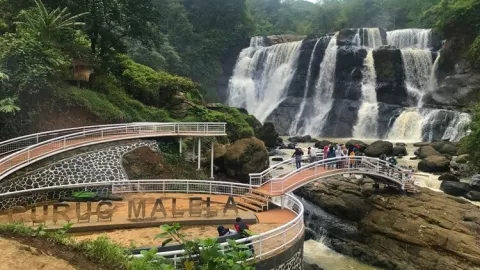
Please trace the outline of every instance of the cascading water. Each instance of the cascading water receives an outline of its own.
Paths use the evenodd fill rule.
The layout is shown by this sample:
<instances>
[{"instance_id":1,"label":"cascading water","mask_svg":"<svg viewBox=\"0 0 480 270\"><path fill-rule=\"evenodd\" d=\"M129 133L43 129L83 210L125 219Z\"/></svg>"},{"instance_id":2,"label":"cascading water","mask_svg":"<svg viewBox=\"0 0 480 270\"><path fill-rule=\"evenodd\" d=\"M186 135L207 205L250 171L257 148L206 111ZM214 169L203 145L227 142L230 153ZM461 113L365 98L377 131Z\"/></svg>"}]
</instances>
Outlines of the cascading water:
<instances>
[{"instance_id":1,"label":"cascading water","mask_svg":"<svg viewBox=\"0 0 480 270\"><path fill-rule=\"evenodd\" d=\"M380 47L384 44L383 43L380 30L379 28L363 28L364 38L364 40L368 40L368 44L366 44L366 47L370 49L375 49ZM366 38L365 36L366 34Z\"/></svg>"},{"instance_id":2,"label":"cascading water","mask_svg":"<svg viewBox=\"0 0 480 270\"><path fill-rule=\"evenodd\" d=\"M306 134L310 134L316 136L320 135L327 121L327 117L333 103L333 99L332 97L335 85L335 73L337 54L337 41L336 36L331 38L326 50L324 58L320 66L320 74L315 87L316 91L314 96L313 105L313 114L308 117L299 133Z\"/></svg>"},{"instance_id":3,"label":"cascading water","mask_svg":"<svg viewBox=\"0 0 480 270\"><path fill-rule=\"evenodd\" d=\"M303 199L301 199L305 209L308 214L305 218L305 225L315 236L314 240L306 241L304 245L304 260L308 263L316 264L326 269L345 270L349 269L364 270L371 270L377 268L363 264L356 260L338 253L328 247L329 240L327 235L331 233L340 238L357 238L359 232L355 225L341 219L324 211L323 209Z\"/></svg>"},{"instance_id":4,"label":"cascading water","mask_svg":"<svg viewBox=\"0 0 480 270\"><path fill-rule=\"evenodd\" d=\"M358 112L358 119L357 123L354 128L353 133L356 138L374 138L377 136L378 116L378 106L376 94L376 73L374 63L373 54L370 50L365 60L364 65L362 85L362 103L361 107Z\"/></svg>"},{"instance_id":5,"label":"cascading water","mask_svg":"<svg viewBox=\"0 0 480 270\"><path fill-rule=\"evenodd\" d=\"M411 104L411 105L420 107L422 98L428 90L430 84L433 64L432 54L430 51L417 49L401 49L402 58L404 63L404 67L406 79L406 84L409 95L414 101L415 104Z\"/></svg>"},{"instance_id":6,"label":"cascading water","mask_svg":"<svg viewBox=\"0 0 480 270\"><path fill-rule=\"evenodd\" d=\"M429 49L432 34L431 29L403 29L401 30L396 30L387 32L387 40L388 44L396 47L400 49L407 48Z\"/></svg>"},{"instance_id":7,"label":"cascading water","mask_svg":"<svg viewBox=\"0 0 480 270\"><path fill-rule=\"evenodd\" d=\"M231 80L230 78L229 89L228 105L236 107L242 107L246 109L256 117L259 121L264 122L268 116L286 96L286 91L295 72L295 67L299 54L301 42L293 42L280 44L268 47L263 47L263 39L254 36L251 41L251 47L244 49L239 56Z\"/></svg>"},{"instance_id":8,"label":"cascading water","mask_svg":"<svg viewBox=\"0 0 480 270\"><path fill-rule=\"evenodd\" d=\"M304 96L301 104L294 121L290 127L289 134L293 134L297 135L298 127L298 125L304 111L306 105L308 92L311 86L312 71L312 67L316 50L318 46L323 40L324 38L319 38L315 44L310 57L309 67L308 69L306 81L306 85L304 91ZM331 37L327 37L325 38L330 38Z\"/></svg>"},{"instance_id":9,"label":"cascading water","mask_svg":"<svg viewBox=\"0 0 480 270\"><path fill-rule=\"evenodd\" d=\"M457 141L466 135L468 126L471 121L471 116L466 113L461 113L453 111L437 109L424 109L423 116L423 123L422 127L423 139L427 141L432 141L441 139L444 140Z\"/></svg>"},{"instance_id":10,"label":"cascading water","mask_svg":"<svg viewBox=\"0 0 480 270\"><path fill-rule=\"evenodd\" d=\"M410 109L405 111L396 119L387 136L389 140L400 141L421 141L422 137L422 124L423 120L421 116L416 109Z\"/></svg>"}]
</instances>

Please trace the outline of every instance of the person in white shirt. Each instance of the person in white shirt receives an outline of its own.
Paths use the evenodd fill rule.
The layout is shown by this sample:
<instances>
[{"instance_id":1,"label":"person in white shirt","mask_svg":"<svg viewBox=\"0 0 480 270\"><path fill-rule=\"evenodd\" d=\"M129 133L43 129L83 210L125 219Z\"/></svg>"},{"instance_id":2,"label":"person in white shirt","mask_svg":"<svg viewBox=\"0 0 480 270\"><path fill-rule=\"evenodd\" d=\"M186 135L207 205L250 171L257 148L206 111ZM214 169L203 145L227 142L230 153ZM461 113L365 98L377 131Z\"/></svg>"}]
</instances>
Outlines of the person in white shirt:
<instances>
[{"instance_id":1,"label":"person in white shirt","mask_svg":"<svg viewBox=\"0 0 480 270\"><path fill-rule=\"evenodd\" d=\"M312 147L311 149L309 146L309 155L310 163L311 163L315 162L316 156L316 148Z\"/></svg>"}]
</instances>

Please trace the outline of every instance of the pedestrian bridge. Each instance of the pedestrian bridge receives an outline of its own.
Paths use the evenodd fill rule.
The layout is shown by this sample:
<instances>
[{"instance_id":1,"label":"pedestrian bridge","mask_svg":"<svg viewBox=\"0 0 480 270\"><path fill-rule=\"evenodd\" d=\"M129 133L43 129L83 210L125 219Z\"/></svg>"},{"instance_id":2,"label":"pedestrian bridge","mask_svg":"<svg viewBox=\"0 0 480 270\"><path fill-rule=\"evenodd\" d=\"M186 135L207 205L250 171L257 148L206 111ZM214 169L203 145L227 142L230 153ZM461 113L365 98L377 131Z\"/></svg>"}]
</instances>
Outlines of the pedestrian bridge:
<instances>
[{"instance_id":1,"label":"pedestrian bridge","mask_svg":"<svg viewBox=\"0 0 480 270\"><path fill-rule=\"evenodd\" d=\"M182 151L181 146L181 141L182 137L205 137L226 136L226 123L208 123L204 122L192 123L147 123L134 123L107 125L90 126L50 131L33 134L11 139L0 143L0 180L28 165L51 156L67 151L86 146L121 140L143 138L168 137L180 137L180 152ZM201 141L199 138L198 155L200 156ZM200 167L200 157L198 164Z\"/></svg>"},{"instance_id":2,"label":"pedestrian bridge","mask_svg":"<svg viewBox=\"0 0 480 270\"><path fill-rule=\"evenodd\" d=\"M260 173L250 174L250 184L255 190L271 197L285 194L303 186L311 182L336 175L355 174L370 176L378 182L397 187L402 190L410 191L414 188L413 181L408 171L380 159L362 156L352 157L343 156L329 159L324 159L310 163L298 169L295 166L295 158L293 158L277 164Z\"/></svg>"}]
</instances>

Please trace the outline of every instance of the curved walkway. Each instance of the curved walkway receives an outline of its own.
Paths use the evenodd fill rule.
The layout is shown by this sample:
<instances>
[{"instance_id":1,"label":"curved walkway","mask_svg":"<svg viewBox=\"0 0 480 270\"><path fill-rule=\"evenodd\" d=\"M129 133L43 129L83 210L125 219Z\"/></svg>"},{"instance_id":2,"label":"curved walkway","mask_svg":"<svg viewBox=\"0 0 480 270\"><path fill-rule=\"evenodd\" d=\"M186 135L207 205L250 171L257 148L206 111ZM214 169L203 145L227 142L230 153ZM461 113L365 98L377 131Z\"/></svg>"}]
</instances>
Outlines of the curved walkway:
<instances>
[{"instance_id":1,"label":"curved walkway","mask_svg":"<svg viewBox=\"0 0 480 270\"><path fill-rule=\"evenodd\" d=\"M0 158L0 180L12 173L34 162L56 154L77 148L95 144L128 139L142 138L163 137L173 136L180 137L203 137L226 136L226 123L131 123L127 124L84 127L45 132L24 136L6 141L0 143L0 154L11 153Z\"/></svg>"},{"instance_id":2,"label":"curved walkway","mask_svg":"<svg viewBox=\"0 0 480 270\"><path fill-rule=\"evenodd\" d=\"M298 169L291 167L296 163L294 158L275 165L269 168L262 173L250 174L250 185L257 191L269 196L276 196L285 194L309 183L317 180L335 175L350 174L359 174L372 176L387 184L399 187L404 190L406 186L413 184L413 180L409 178L409 172L397 166L393 166L387 162L379 159L361 156L363 157L342 157L326 159L311 163Z\"/></svg>"}]
</instances>

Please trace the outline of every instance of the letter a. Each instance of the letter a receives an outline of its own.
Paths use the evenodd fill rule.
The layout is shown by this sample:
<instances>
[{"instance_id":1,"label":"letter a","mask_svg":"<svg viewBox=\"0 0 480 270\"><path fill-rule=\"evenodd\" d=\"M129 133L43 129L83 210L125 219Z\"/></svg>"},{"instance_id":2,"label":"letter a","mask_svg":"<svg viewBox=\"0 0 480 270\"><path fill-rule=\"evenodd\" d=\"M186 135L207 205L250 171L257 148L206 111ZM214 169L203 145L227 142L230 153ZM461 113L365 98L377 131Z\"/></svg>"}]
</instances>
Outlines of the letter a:
<instances>
[{"instance_id":1,"label":"letter a","mask_svg":"<svg viewBox=\"0 0 480 270\"><path fill-rule=\"evenodd\" d=\"M151 212L151 214L150 216L152 219L155 218L155 213L160 212L162 213L164 218L167 217L167 214L161 198L157 198L159 199L156 199L155 204Z\"/></svg>"}]
</instances>

